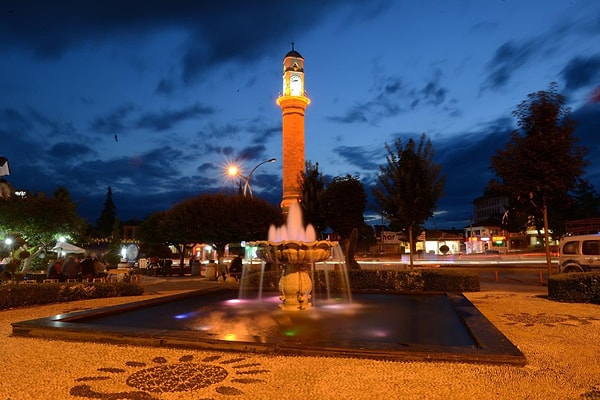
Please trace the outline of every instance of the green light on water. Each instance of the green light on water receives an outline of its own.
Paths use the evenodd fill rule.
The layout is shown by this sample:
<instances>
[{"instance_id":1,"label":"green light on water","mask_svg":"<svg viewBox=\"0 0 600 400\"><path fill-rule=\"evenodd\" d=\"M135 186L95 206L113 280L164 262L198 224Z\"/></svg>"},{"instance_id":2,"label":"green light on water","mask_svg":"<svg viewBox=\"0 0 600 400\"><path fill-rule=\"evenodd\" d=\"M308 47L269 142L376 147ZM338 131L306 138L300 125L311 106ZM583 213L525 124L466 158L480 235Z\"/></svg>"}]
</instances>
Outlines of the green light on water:
<instances>
[{"instance_id":1,"label":"green light on water","mask_svg":"<svg viewBox=\"0 0 600 400\"><path fill-rule=\"evenodd\" d=\"M290 337L296 336L297 332L293 330L289 330L291 331L287 331L283 334L285 334L285 336Z\"/></svg>"}]
</instances>

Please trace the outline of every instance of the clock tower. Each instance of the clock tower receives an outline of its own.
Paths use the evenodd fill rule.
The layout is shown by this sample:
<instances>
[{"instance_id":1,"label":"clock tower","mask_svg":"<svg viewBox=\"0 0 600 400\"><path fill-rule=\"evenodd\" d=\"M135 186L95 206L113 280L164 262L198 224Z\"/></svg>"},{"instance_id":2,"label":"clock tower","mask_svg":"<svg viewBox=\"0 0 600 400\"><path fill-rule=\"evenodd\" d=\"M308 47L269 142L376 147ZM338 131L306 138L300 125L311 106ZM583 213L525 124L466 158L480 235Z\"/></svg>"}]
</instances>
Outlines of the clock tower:
<instances>
[{"instance_id":1,"label":"clock tower","mask_svg":"<svg viewBox=\"0 0 600 400\"><path fill-rule=\"evenodd\" d=\"M277 102L282 111L283 194L281 205L282 211L286 214L291 203L299 200L300 196L299 178L305 169L304 146L304 122L305 110L311 100L305 94L304 75L304 59L295 49L292 42L292 49L285 56L283 60L283 87L282 94L278 97Z\"/></svg>"}]
</instances>

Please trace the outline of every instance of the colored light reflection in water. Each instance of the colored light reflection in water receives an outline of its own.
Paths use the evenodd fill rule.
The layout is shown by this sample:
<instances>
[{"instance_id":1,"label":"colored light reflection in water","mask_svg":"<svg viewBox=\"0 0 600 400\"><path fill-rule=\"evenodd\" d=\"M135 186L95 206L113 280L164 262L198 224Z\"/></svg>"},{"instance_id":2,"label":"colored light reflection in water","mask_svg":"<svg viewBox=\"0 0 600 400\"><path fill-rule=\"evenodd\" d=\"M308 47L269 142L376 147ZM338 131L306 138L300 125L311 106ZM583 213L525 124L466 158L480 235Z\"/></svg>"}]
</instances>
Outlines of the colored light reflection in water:
<instances>
[{"instance_id":1,"label":"colored light reflection in water","mask_svg":"<svg viewBox=\"0 0 600 400\"><path fill-rule=\"evenodd\" d=\"M401 348L409 344L419 344L445 346L472 346L477 345L462 320L456 313L446 295L389 295L357 294L352 304L317 298L319 304L308 312L283 311L277 307L278 296L271 293L262 300L237 299L237 292L229 291L191 296L139 309L125 314L105 315L94 318L94 324L133 327L144 329L197 332L203 340L215 340L271 344L284 343L335 348L350 347L365 349L390 348Z\"/></svg>"},{"instance_id":2,"label":"colored light reflection in water","mask_svg":"<svg viewBox=\"0 0 600 400\"><path fill-rule=\"evenodd\" d=\"M228 341L268 342L277 337L283 338L303 340L310 338L330 337L338 335L343 338L348 336L361 338L361 340L374 339L383 340L390 336L390 329L372 322L365 323L365 318L374 313L370 306L355 302L349 305L344 298L324 299L319 300L319 307L313 309L309 312L295 312L283 311L273 306L279 303L279 296L266 296L259 300L242 299L236 298L227 299L208 305L204 305L193 312L175 315L175 319L188 318L185 322L185 329L208 333L218 339Z\"/></svg>"}]
</instances>

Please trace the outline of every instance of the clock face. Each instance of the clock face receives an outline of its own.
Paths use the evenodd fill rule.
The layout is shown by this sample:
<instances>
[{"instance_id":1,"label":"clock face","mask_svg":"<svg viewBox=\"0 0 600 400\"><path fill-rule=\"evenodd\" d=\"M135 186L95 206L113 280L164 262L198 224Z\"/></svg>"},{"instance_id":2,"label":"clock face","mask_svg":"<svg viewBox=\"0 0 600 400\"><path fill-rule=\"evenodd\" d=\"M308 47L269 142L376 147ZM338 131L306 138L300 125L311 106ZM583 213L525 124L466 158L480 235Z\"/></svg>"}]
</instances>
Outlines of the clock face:
<instances>
[{"instance_id":1,"label":"clock face","mask_svg":"<svg viewBox=\"0 0 600 400\"><path fill-rule=\"evenodd\" d=\"M301 78L297 75L292 75L290 78L290 91L292 96L300 96L302 93L302 85Z\"/></svg>"}]
</instances>

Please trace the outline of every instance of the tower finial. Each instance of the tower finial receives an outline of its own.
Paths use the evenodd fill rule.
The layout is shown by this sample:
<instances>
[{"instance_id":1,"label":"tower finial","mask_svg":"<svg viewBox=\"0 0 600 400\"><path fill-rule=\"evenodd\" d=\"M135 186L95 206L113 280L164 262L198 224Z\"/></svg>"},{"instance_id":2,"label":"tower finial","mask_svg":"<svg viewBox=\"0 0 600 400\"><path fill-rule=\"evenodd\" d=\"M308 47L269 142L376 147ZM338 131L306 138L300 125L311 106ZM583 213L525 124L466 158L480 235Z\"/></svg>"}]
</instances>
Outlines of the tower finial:
<instances>
[{"instance_id":1,"label":"tower finial","mask_svg":"<svg viewBox=\"0 0 600 400\"><path fill-rule=\"evenodd\" d=\"M294 44L296 44L292 41L291 43L292 51L294 51Z\"/></svg>"}]
</instances>

